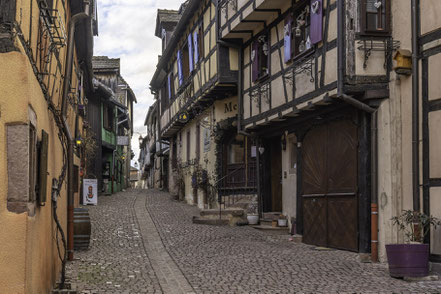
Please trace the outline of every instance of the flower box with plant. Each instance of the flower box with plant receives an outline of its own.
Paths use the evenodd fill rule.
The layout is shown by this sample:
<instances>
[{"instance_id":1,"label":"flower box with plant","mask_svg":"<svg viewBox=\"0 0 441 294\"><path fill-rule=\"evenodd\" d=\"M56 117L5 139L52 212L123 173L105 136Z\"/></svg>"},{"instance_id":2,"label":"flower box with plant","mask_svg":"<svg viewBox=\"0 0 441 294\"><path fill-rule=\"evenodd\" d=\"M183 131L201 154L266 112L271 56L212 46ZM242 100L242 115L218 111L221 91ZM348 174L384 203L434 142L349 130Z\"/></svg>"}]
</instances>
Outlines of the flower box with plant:
<instances>
[{"instance_id":1,"label":"flower box with plant","mask_svg":"<svg viewBox=\"0 0 441 294\"><path fill-rule=\"evenodd\" d=\"M435 228L441 225L441 221L436 218L417 211L405 210L401 215L392 217L393 225L397 226L398 230L404 233L405 240L405 244L392 244L386 245L386 249L389 266L389 272L392 277L420 277L427 276L429 272L429 256L430 248L429 244L422 244L425 236L429 233L432 226Z\"/></svg>"}]
</instances>

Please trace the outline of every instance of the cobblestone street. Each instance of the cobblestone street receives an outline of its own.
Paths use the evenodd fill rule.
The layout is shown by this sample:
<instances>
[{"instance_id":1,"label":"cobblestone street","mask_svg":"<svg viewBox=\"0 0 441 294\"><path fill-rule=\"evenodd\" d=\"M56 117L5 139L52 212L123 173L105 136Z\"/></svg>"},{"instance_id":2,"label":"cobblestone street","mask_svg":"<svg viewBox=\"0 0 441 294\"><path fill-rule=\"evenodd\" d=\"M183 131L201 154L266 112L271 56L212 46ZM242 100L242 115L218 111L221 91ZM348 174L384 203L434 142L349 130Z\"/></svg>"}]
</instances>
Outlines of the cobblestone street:
<instances>
[{"instance_id":1,"label":"cobblestone street","mask_svg":"<svg viewBox=\"0 0 441 294\"><path fill-rule=\"evenodd\" d=\"M90 250L75 253L75 261L68 264L68 276L77 289L79 293L441 293L441 281L423 282L409 282L390 278L385 264L370 264L358 262L358 254L339 250L317 251L311 246L289 242L287 236L270 236L249 227L239 227L196 225L191 222L192 216L198 214L198 209L192 206L171 200L168 194L153 190L132 190L107 197L100 197L97 207L89 207L92 223L92 237Z\"/></svg>"}]
</instances>

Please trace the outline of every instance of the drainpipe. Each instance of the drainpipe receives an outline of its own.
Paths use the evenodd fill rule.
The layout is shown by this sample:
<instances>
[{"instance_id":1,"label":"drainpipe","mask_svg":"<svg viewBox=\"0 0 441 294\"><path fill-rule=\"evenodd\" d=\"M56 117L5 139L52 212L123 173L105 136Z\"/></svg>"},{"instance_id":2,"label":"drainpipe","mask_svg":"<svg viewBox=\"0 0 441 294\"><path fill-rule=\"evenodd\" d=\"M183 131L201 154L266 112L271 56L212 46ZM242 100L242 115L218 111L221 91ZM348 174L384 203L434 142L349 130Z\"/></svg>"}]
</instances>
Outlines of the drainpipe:
<instances>
[{"instance_id":1,"label":"drainpipe","mask_svg":"<svg viewBox=\"0 0 441 294\"><path fill-rule=\"evenodd\" d=\"M89 9L90 5L89 1L83 1L85 8L85 12L78 13L71 17L69 25L69 37L66 58L66 66L65 77L63 83L62 110L62 119L64 132L68 141L67 159L68 165L68 209L67 221L68 225L67 231L68 233L68 260L73 261L73 230L74 192L74 176L73 159L74 137L67 121L68 97L70 90L70 85L72 74L73 54L74 50L75 28L76 24L82 20L89 18Z\"/></svg>"},{"instance_id":2,"label":"drainpipe","mask_svg":"<svg viewBox=\"0 0 441 294\"><path fill-rule=\"evenodd\" d=\"M337 23L338 27L337 38L338 70L337 93L338 98L354 107L371 114L371 259L374 263L378 261L378 177L378 117L377 110L344 93L345 54L345 6L345 0L337 0Z\"/></svg>"},{"instance_id":3,"label":"drainpipe","mask_svg":"<svg viewBox=\"0 0 441 294\"><path fill-rule=\"evenodd\" d=\"M419 52L418 44L419 28L419 0L411 0L411 9L412 17L411 15L412 35L412 176L413 198L413 211L420 211L420 207L419 166L419 62L418 58Z\"/></svg>"},{"instance_id":4,"label":"drainpipe","mask_svg":"<svg viewBox=\"0 0 441 294\"><path fill-rule=\"evenodd\" d=\"M378 163L378 118L377 109L373 108L366 104L346 94L343 94L337 98L351 105L356 108L368 113L371 114L371 259L374 263L378 261L378 192Z\"/></svg>"}]
</instances>

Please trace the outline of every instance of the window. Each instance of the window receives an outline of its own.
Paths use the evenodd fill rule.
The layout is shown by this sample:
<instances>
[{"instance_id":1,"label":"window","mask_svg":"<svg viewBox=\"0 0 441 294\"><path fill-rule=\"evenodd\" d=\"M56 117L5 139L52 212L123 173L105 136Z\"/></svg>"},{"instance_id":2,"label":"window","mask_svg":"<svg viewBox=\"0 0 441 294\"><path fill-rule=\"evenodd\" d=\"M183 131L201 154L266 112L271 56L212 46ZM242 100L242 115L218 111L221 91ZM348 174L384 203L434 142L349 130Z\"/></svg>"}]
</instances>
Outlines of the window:
<instances>
[{"instance_id":1,"label":"window","mask_svg":"<svg viewBox=\"0 0 441 294\"><path fill-rule=\"evenodd\" d=\"M29 128L29 201L32 202L36 200L36 196L37 174L37 136L36 131L33 125L30 125Z\"/></svg>"},{"instance_id":2,"label":"window","mask_svg":"<svg viewBox=\"0 0 441 294\"><path fill-rule=\"evenodd\" d=\"M269 60L270 48L268 43L268 39L266 35L261 35L257 40L253 42L251 54L252 66L252 74L253 82L268 76L269 72Z\"/></svg>"},{"instance_id":3,"label":"window","mask_svg":"<svg viewBox=\"0 0 441 294\"><path fill-rule=\"evenodd\" d=\"M103 128L109 131L113 131L113 108L105 104L103 104Z\"/></svg>"},{"instance_id":4,"label":"window","mask_svg":"<svg viewBox=\"0 0 441 294\"><path fill-rule=\"evenodd\" d=\"M167 86L168 96L169 102L173 101L173 98L175 94L174 83L174 77L172 72L170 72L168 76Z\"/></svg>"},{"instance_id":5,"label":"window","mask_svg":"<svg viewBox=\"0 0 441 294\"><path fill-rule=\"evenodd\" d=\"M362 15L361 20L361 34L372 35L379 35L388 34L390 31L390 0L362 0L362 4L361 11Z\"/></svg>"},{"instance_id":6,"label":"window","mask_svg":"<svg viewBox=\"0 0 441 294\"><path fill-rule=\"evenodd\" d=\"M176 135L173 139L172 150L172 169L176 169L177 167L177 137Z\"/></svg>"},{"instance_id":7,"label":"window","mask_svg":"<svg viewBox=\"0 0 441 294\"><path fill-rule=\"evenodd\" d=\"M322 7L323 0L308 0L299 2L300 3L295 9L292 15L288 15L285 20L284 31L284 53L285 57L283 61L288 62L292 59L303 55L310 51L314 45L322 41L323 11L323 5Z\"/></svg>"},{"instance_id":8,"label":"window","mask_svg":"<svg viewBox=\"0 0 441 294\"><path fill-rule=\"evenodd\" d=\"M195 65L199 63L203 58L203 42L204 38L203 33L203 29L202 22L194 33L193 37L194 57L194 63Z\"/></svg>"},{"instance_id":9,"label":"window","mask_svg":"<svg viewBox=\"0 0 441 294\"><path fill-rule=\"evenodd\" d=\"M196 127L196 159L198 160L200 157L200 127L199 123Z\"/></svg>"},{"instance_id":10,"label":"window","mask_svg":"<svg viewBox=\"0 0 441 294\"><path fill-rule=\"evenodd\" d=\"M188 163L190 160L190 153L191 141L190 143L191 136L190 131L187 131L187 140L186 144L187 142L186 154L187 156L186 157Z\"/></svg>"},{"instance_id":11,"label":"window","mask_svg":"<svg viewBox=\"0 0 441 294\"><path fill-rule=\"evenodd\" d=\"M241 135L236 135L229 145L228 148L228 154L227 163L230 164L236 164L243 163L244 161L244 137Z\"/></svg>"},{"instance_id":12,"label":"window","mask_svg":"<svg viewBox=\"0 0 441 294\"><path fill-rule=\"evenodd\" d=\"M297 145L296 140L292 139L290 139L289 142L290 158L290 162L289 173L292 174L296 174L297 164Z\"/></svg>"}]
</instances>

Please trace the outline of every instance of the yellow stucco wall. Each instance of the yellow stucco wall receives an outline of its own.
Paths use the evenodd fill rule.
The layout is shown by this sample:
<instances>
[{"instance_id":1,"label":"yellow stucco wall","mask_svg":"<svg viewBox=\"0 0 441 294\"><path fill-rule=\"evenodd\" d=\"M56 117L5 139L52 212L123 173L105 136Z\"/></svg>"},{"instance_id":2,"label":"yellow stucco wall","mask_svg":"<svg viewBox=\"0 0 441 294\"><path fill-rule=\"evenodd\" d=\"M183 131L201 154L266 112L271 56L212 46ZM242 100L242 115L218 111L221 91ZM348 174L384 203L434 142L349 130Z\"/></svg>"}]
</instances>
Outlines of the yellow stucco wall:
<instances>
[{"instance_id":1,"label":"yellow stucco wall","mask_svg":"<svg viewBox=\"0 0 441 294\"><path fill-rule=\"evenodd\" d=\"M48 293L58 279L61 267L61 263L58 257L56 242L56 226L52 217L51 190L52 179L59 177L62 167L62 150L53 116L48 112L48 105L22 45L16 37L15 43L20 52L0 53L0 209L0 293ZM7 207L8 187L8 174L6 129L8 124L29 124L28 107L36 113L36 132L39 141L43 130L49 134L48 155L47 200L45 206L39 207L36 203L35 215L31 216L26 213L18 214L8 211ZM35 58L37 50L37 39L39 15L37 0L33 0L32 11L30 1L17 1L17 22L23 33L24 39L30 42ZM50 93L54 93L52 100L56 106L61 102L62 85L61 76L64 72L65 47L60 49L60 56L61 68L57 69L56 60L52 57L49 71L54 75L47 75L43 80ZM64 182L58 202L58 216L65 233L67 220L67 195L66 182ZM70 127L74 131L75 115L72 106L68 108L68 123ZM54 2L54 7L58 8L62 19L65 20L65 13L60 0ZM32 18L32 35L30 37L29 22ZM73 85L76 85L76 75L73 74ZM81 118L78 125L82 126ZM28 160L25 156L22 160ZM75 164L79 165L79 159ZM29 187L23 187L24 191Z\"/></svg>"}]
</instances>

